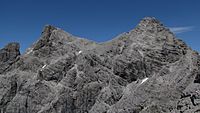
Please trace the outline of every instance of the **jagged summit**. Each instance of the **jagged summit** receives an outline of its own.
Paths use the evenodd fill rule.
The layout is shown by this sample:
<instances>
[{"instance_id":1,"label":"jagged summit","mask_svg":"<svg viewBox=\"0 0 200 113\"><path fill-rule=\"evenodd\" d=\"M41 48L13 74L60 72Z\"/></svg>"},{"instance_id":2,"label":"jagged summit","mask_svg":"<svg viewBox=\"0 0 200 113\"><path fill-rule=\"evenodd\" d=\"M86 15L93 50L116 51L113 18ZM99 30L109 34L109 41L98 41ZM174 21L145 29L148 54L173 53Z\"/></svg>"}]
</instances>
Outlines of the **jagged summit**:
<instances>
[{"instance_id":1,"label":"jagged summit","mask_svg":"<svg viewBox=\"0 0 200 113\"><path fill-rule=\"evenodd\" d=\"M34 51L35 50L39 48L42 48L40 47L45 45L43 44L47 42L59 40L59 38L62 38L63 40L63 37L68 40L64 40L70 42L77 39L79 37L76 37L71 34L66 32L59 28L55 27L51 25L45 25L44 29L43 29L41 37L37 43L35 45ZM173 35L173 33L167 28L157 19L154 17L144 17L139 23L136 27L136 28L131 31L132 33L132 31L138 33L145 33L147 32L152 34L155 35L158 33L164 33L164 35L167 34ZM57 33L61 32L65 34L65 36L53 36L56 35L60 35ZM119 38L127 34L125 33L121 35L120 34ZM175 36L170 36L173 37ZM82 39L85 40L87 39Z\"/></svg>"},{"instance_id":2,"label":"jagged summit","mask_svg":"<svg viewBox=\"0 0 200 113\"><path fill-rule=\"evenodd\" d=\"M57 30L57 28L50 25L46 25L43 30L42 33L41 39L36 43L34 48L32 49L36 50L44 46L46 46L44 45L50 41L50 37L54 30Z\"/></svg>"},{"instance_id":3,"label":"jagged summit","mask_svg":"<svg viewBox=\"0 0 200 113\"><path fill-rule=\"evenodd\" d=\"M160 22L156 18L145 17L138 25L135 29L127 33L125 33L110 41L100 44L81 38L76 37L58 28L48 25L45 27L39 40L30 47L25 54L20 55L19 50L19 44L15 43L8 44L6 47L0 50L0 112L3 113L198 113L200 110L200 101L197 99L200 98L200 58L199 54L192 50L182 41L178 39Z\"/></svg>"},{"instance_id":4,"label":"jagged summit","mask_svg":"<svg viewBox=\"0 0 200 113\"><path fill-rule=\"evenodd\" d=\"M4 48L0 50L0 61L3 62L1 61L5 62L9 60L13 60L14 59L18 56L20 55L20 49L19 51L20 47L19 43L13 42L8 44L4 47Z\"/></svg>"},{"instance_id":5,"label":"jagged summit","mask_svg":"<svg viewBox=\"0 0 200 113\"><path fill-rule=\"evenodd\" d=\"M159 26L164 26L159 20L154 17L145 17L139 22L139 26L147 27L150 26L158 27Z\"/></svg>"},{"instance_id":6,"label":"jagged summit","mask_svg":"<svg viewBox=\"0 0 200 113\"><path fill-rule=\"evenodd\" d=\"M59 29L51 25L45 25L43 29L42 34L48 33L46 34L53 32L51 31L55 30Z\"/></svg>"},{"instance_id":7,"label":"jagged summit","mask_svg":"<svg viewBox=\"0 0 200 113\"><path fill-rule=\"evenodd\" d=\"M5 50L11 52L15 52L19 53L20 45L20 44L16 42L11 42L13 43L8 43L4 48Z\"/></svg>"},{"instance_id":8,"label":"jagged summit","mask_svg":"<svg viewBox=\"0 0 200 113\"><path fill-rule=\"evenodd\" d=\"M13 42L8 44L6 46L0 50L0 74L4 72L5 72L10 69L9 66L16 62L18 59L19 54L20 56L20 47L19 43Z\"/></svg>"},{"instance_id":9,"label":"jagged summit","mask_svg":"<svg viewBox=\"0 0 200 113\"><path fill-rule=\"evenodd\" d=\"M168 28L164 26L165 25L160 22L160 21L153 17L146 17L142 19L136 27L137 28L135 28L129 32L131 33L138 34L136 35L141 34L148 33L150 35L154 35L161 34L161 33L174 35Z\"/></svg>"}]
</instances>

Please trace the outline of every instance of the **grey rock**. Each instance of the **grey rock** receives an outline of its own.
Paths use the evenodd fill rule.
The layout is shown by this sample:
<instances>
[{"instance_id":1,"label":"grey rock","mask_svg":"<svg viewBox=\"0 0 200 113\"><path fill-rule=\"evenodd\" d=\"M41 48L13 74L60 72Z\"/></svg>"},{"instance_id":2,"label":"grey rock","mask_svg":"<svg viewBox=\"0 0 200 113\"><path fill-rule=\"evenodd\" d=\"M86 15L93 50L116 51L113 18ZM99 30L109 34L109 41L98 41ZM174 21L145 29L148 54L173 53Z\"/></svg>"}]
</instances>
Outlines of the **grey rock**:
<instances>
[{"instance_id":1,"label":"grey rock","mask_svg":"<svg viewBox=\"0 0 200 113\"><path fill-rule=\"evenodd\" d=\"M19 50L20 46L19 43L12 42L14 43L10 43L4 47L5 48L0 49L0 74L3 73L8 72L6 71L10 70L10 67L19 59L18 56L20 55L20 51Z\"/></svg>"},{"instance_id":2,"label":"grey rock","mask_svg":"<svg viewBox=\"0 0 200 113\"><path fill-rule=\"evenodd\" d=\"M160 22L156 19L151 17L146 17L131 31L124 33L109 41L102 43L98 43L74 36L58 28L48 25L45 27L39 40L30 47L24 54L20 55L18 43L12 43L0 50L0 112L3 113L196 113L200 112L200 57L198 53L194 51L181 40L176 38L174 34Z\"/></svg>"}]
</instances>

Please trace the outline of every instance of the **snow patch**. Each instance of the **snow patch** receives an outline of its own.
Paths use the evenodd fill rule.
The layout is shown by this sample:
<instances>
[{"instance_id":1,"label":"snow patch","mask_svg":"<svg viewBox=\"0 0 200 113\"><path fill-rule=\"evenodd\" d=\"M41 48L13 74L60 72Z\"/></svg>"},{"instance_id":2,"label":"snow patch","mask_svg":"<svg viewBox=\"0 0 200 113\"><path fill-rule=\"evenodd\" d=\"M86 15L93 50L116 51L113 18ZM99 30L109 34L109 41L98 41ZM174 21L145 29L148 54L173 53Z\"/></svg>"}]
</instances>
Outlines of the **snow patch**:
<instances>
[{"instance_id":1,"label":"snow patch","mask_svg":"<svg viewBox=\"0 0 200 113\"><path fill-rule=\"evenodd\" d=\"M143 51L142 53L139 49L138 51L143 58L144 56Z\"/></svg>"},{"instance_id":2,"label":"snow patch","mask_svg":"<svg viewBox=\"0 0 200 113\"><path fill-rule=\"evenodd\" d=\"M79 51L78 54L82 53L82 51Z\"/></svg>"},{"instance_id":3,"label":"snow patch","mask_svg":"<svg viewBox=\"0 0 200 113\"><path fill-rule=\"evenodd\" d=\"M140 84L142 84L148 80L150 78L144 78Z\"/></svg>"},{"instance_id":4,"label":"snow patch","mask_svg":"<svg viewBox=\"0 0 200 113\"><path fill-rule=\"evenodd\" d=\"M31 48L31 50L26 53L26 54L30 54L33 50Z\"/></svg>"},{"instance_id":5,"label":"snow patch","mask_svg":"<svg viewBox=\"0 0 200 113\"><path fill-rule=\"evenodd\" d=\"M82 53L82 51L79 51L75 54L78 55Z\"/></svg>"},{"instance_id":6,"label":"snow patch","mask_svg":"<svg viewBox=\"0 0 200 113\"><path fill-rule=\"evenodd\" d=\"M41 68L43 69L48 65L45 65Z\"/></svg>"}]
</instances>

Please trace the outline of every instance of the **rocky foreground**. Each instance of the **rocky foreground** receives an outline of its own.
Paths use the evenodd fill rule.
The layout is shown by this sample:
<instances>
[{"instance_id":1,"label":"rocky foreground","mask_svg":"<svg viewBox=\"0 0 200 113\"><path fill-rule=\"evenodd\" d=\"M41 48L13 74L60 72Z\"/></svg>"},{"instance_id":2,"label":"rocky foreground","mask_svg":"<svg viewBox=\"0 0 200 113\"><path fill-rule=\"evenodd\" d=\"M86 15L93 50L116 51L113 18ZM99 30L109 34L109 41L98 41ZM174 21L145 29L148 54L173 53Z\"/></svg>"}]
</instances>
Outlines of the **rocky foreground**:
<instances>
[{"instance_id":1,"label":"rocky foreground","mask_svg":"<svg viewBox=\"0 0 200 113\"><path fill-rule=\"evenodd\" d=\"M76 37L58 28L49 25L44 28L40 39L29 48L27 50L25 54L20 55L18 43L11 43L0 50L0 113L200 113L200 57L198 53L194 51L181 40L176 38L174 34L160 22L154 18L147 17L141 20L135 29L120 35L112 40L104 43L99 43Z\"/></svg>"}]
</instances>

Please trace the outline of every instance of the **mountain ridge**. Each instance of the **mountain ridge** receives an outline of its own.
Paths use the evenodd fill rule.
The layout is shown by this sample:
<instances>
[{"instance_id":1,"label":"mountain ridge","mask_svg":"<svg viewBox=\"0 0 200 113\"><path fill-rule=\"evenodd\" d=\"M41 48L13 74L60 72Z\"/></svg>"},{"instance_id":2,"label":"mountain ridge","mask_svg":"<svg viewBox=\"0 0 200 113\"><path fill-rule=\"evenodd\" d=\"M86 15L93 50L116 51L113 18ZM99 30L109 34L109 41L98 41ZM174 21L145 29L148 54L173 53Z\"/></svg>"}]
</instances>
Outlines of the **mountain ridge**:
<instances>
[{"instance_id":1,"label":"mountain ridge","mask_svg":"<svg viewBox=\"0 0 200 113\"><path fill-rule=\"evenodd\" d=\"M181 40L176 38L174 34L160 22L156 19L152 17L145 17L134 29L119 36L109 41L102 43L98 43L85 39L76 37L58 28L48 25L43 30L40 39L29 48L24 54L20 55L19 48L19 44L15 43L8 44L13 46L5 46L10 49L0 49L0 59L7 59L5 60L0 60L0 111L3 113L180 113L189 113L193 112L198 113L200 104L199 97L200 99L200 57L198 53L194 51Z\"/></svg>"}]
</instances>

